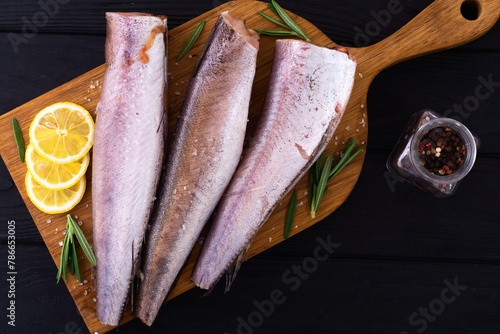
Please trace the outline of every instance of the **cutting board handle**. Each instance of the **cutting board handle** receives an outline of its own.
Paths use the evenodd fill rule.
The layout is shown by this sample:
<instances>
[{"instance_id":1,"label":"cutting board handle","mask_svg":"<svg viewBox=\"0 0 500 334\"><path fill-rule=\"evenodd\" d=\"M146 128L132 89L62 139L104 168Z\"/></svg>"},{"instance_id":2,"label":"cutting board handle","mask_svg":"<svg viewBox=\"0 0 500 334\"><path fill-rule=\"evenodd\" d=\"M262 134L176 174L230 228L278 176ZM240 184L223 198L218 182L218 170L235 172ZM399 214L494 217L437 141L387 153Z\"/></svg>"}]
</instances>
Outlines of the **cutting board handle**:
<instances>
[{"instance_id":1,"label":"cutting board handle","mask_svg":"<svg viewBox=\"0 0 500 334\"><path fill-rule=\"evenodd\" d=\"M485 34L496 22L500 15L500 0L436 0L407 24L395 33L378 43L358 50L363 52L354 52L359 62L363 61L371 64L370 74L374 77L382 70L395 64L415 57L448 49L467 43Z\"/></svg>"}]
</instances>

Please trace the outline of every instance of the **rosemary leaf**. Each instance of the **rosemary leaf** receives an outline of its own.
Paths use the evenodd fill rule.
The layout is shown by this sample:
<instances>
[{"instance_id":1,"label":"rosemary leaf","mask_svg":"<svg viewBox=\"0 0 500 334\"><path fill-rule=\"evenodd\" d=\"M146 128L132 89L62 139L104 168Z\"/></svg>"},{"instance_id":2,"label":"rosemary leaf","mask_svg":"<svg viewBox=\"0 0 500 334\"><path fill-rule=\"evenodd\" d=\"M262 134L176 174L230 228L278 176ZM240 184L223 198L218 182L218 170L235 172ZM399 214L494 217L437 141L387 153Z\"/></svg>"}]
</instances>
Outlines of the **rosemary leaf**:
<instances>
[{"instance_id":1,"label":"rosemary leaf","mask_svg":"<svg viewBox=\"0 0 500 334\"><path fill-rule=\"evenodd\" d=\"M78 225L71 216L72 215L67 214L67 220L68 222L71 226L76 237L77 238L80 245L86 256L91 263L91 264L95 266L97 265L95 256L88 242L85 237L85 236L81 230Z\"/></svg>"},{"instance_id":2,"label":"rosemary leaf","mask_svg":"<svg viewBox=\"0 0 500 334\"><path fill-rule=\"evenodd\" d=\"M267 3L268 7L275 15L279 17L279 15L274 6L272 3Z\"/></svg>"},{"instance_id":3,"label":"rosemary leaf","mask_svg":"<svg viewBox=\"0 0 500 334\"><path fill-rule=\"evenodd\" d=\"M277 36L293 36L300 37L296 32L292 31L273 30L264 30L252 29L262 35Z\"/></svg>"},{"instance_id":4,"label":"rosemary leaf","mask_svg":"<svg viewBox=\"0 0 500 334\"><path fill-rule=\"evenodd\" d=\"M68 268L71 275L74 275L75 272L74 263L73 253L71 252L68 257ZM75 244L71 243L73 249L74 246L74 245Z\"/></svg>"},{"instance_id":5,"label":"rosemary leaf","mask_svg":"<svg viewBox=\"0 0 500 334\"><path fill-rule=\"evenodd\" d=\"M193 32L188 39L182 49L180 53L176 59L176 61L178 61L184 57L189 51L192 48L196 41L199 37L203 29L205 24L205 20L202 20L196 27Z\"/></svg>"},{"instance_id":6,"label":"rosemary leaf","mask_svg":"<svg viewBox=\"0 0 500 334\"><path fill-rule=\"evenodd\" d=\"M308 42L310 42L310 40L305 34L301 28L294 22L278 4L275 0L272 0L271 2L278 15L286 25L288 25L289 29L296 32L298 36L304 39Z\"/></svg>"},{"instance_id":7,"label":"rosemary leaf","mask_svg":"<svg viewBox=\"0 0 500 334\"><path fill-rule=\"evenodd\" d=\"M310 169L309 186L309 193L308 191L309 199L309 203L312 203L313 196L314 192L313 193L315 182L316 175L315 177L315 166L312 166L314 167Z\"/></svg>"},{"instance_id":8,"label":"rosemary leaf","mask_svg":"<svg viewBox=\"0 0 500 334\"><path fill-rule=\"evenodd\" d=\"M319 196L317 200L317 204L315 208L315 214L317 210L317 209L319 206L319 204L326 193L328 189L328 187L325 187L324 191L320 194L318 194Z\"/></svg>"},{"instance_id":9,"label":"rosemary leaf","mask_svg":"<svg viewBox=\"0 0 500 334\"><path fill-rule=\"evenodd\" d=\"M72 275L74 275L75 271L75 266L74 268L75 260L77 261L76 255L75 254L74 256L72 251L68 256L68 267L71 274ZM67 224L66 229L66 235L68 236L68 240L71 246L71 248L75 248L75 242L73 236L73 231L71 227L71 225Z\"/></svg>"},{"instance_id":10,"label":"rosemary leaf","mask_svg":"<svg viewBox=\"0 0 500 334\"><path fill-rule=\"evenodd\" d=\"M260 11L258 11L258 13L268 20L275 24L280 26L286 29L290 29L287 25L282 23L275 19Z\"/></svg>"},{"instance_id":11,"label":"rosemary leaf","mask_svg":"<svg viewBox=\"0 0 500 334\"><path fill-rule=\"evenodd\" d=\"M25 145L21 130L18 122L16 118L13 118L12 121L13 129L19 156L21 162L24 162L25 158Z\"/></svg>"},{"instance_id":12,"label":"rosemary leaf","mask_svg":"<svg viewBox=\"0 0 500 334\"><path fill-rule=\"evenodd\" d=\"M73 267L77 277L78 282L82 282L79 269L78 260L77 256L76 247L74 242L72 242L72 251Z\"/></svg>"},{"instance_id":13,"label":"rosemary leaf","mask_svg":"<svg viewBox=\"0 0 500 334\"><path fill-rule=\"evenodd\" d=\"M321 200L323 196L326 191L326 185L328 181L328 176L329 176L333 160L333 154L329 154L326 160L325 164L321 173L320 181L319 182L316 191L315 201L313 201L313 205L311 208L311 217L315 219L315 214Z\"/></svg>"},{"instance_id":14,"label":"rosemary leaf","mask_svg":"<svg viewBox=\"0 0 500 334\"><path fill-rule=\"evenodd\" d=\"M297 190L295 189L293 193L287 213L286 218L284 233L284 239L286 240L288 237L291 231L294 221L296 211L297 201Z\"/></svg>"},{"instance_id":15,"label":"rosemary leaf","mask_svg":"<svg viewBox=\"0 0 500 334\"><path fill-rule=\"evenodd\" d=\"M61 255L61 259L62 275L64 278L64 280L67 280L66 275L66 270L68 257L69 249L69 244L70 244L68 236L66 235L64 240L63 247Z\"/></svg>"},{"instance_id":16,"label":"rosemary leaf","mask_svg":"<svg viewBox=\"0 0 500 334\"><path fill-rule=\"evenodd\" d=\"M322 152L315 164L315 183L317 184L319 183L319 179L321 175L321 170L323 163L324 156L324 152Z\"/></svg>"},{"instance_id":17,"label":"rosemary leaf","mask_svg":"<svg viewBox=\"0 0 500 334\"><path fill-rule=\"evenodd\" d=\"M65 249L66 245L67 247L67 243L66 236L63 242L64 242L62 248L60 262L59 269L56 277L57 279L57 283L59 283L63 270L65 271L66 269L64 257Z\"/></svg>"}]
</instances>

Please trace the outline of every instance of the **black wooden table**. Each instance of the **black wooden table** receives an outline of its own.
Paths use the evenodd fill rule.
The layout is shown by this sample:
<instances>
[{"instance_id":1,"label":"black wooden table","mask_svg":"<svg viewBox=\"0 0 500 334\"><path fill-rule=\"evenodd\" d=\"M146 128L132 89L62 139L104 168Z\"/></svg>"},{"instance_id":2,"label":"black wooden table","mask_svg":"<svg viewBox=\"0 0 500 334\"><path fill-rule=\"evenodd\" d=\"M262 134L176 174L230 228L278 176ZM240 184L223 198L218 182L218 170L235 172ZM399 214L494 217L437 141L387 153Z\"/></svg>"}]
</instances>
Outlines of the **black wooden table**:
<instances>
[{"instance_id":1,"label":"black wooden table","mask_svg":"<svg viewBox=\"0 0 500 334\"><path fill-rule=\"evenodd\" d=\"M200 289L194 289L166 304L151 329L136 320L118 329L120 333L486 333L500 332L500 147L500 23L483 37L465 46L405 62L384 71L374 81L368 95L369 139L365 163L359 180L347 201L327 219L245 263L229 293L223 295L221 283L207 298ZM222 1L163 1L3 0L0 4L0 113L4 113L104 63L105 11L141 11L168 15L170 29L222 3ZM65 286L55 284L56 268L2 160L0 166L0 301L1 333L84 333L88 332ZM436 199L408 184L397 181L386 172L385 162L410 116L424 107L460 120L481 139L477 162L454 196L444 199ZM401 0L402 11L385 21L377 21L377 14L397 0L377 1L362 0L306 1L280 0L282 6L309 20L339 44L359 46L379 41L397 30L428 5L431 0ZM16 328L7 325L7 221L16 221ZM308 273L300 270L318 244L318 237L337 243L333 255ZM488 99L477 99L478 86L490 81ZM275 289L283 291L282 297L270 303ZM375 26L380 27L367 33L367 25ZM12 134L0 134L2 140Z\"/></svg>"}]
</instances>

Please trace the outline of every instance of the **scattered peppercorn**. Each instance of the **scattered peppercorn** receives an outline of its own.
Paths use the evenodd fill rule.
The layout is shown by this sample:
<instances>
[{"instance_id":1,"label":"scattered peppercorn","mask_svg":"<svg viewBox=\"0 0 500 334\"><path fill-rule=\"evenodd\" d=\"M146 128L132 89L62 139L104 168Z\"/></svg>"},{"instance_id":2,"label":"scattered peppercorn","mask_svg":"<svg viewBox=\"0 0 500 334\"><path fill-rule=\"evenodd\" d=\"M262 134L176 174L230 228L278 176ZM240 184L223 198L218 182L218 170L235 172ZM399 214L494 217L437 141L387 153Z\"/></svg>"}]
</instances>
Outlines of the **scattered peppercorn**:
<instances>
[{"instance_id":1,"label":"scattered peppercorn","mask_svg":"<svg viewBox=\"0 0 500 334\"><path fill-rule=\"evenodd\" d=\"M465 145L457 131L446 127L436 127L425 133L418 146L419 157L423 166L432 173L438 175L451 175L462 165L465 157L466 151Z\"/></svg>"}]
</instances>

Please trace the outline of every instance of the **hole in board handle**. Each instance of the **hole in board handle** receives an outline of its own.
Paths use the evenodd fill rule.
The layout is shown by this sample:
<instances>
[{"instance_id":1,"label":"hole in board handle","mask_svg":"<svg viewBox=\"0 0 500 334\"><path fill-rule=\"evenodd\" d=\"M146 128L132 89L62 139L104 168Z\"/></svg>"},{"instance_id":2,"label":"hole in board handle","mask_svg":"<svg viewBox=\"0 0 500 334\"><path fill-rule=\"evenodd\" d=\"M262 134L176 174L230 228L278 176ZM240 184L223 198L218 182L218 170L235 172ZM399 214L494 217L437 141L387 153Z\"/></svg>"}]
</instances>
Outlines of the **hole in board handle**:
<instances>
[{"instance_id":1,"label":"hole in board handle","mask_svg":"<svg viewBox=\"0 0 500 334\"><path fill-rule=\"evenodd\" d=\"M480 3L476 0L467 0L462 3L461 8L461 13L464 18L470 21L473 21L479 18L481 10Z\"/></svg>"}]
</instances>

